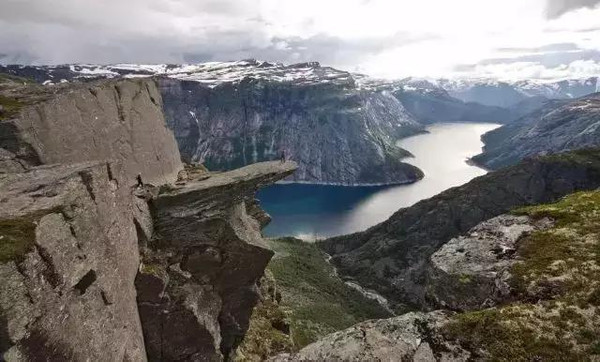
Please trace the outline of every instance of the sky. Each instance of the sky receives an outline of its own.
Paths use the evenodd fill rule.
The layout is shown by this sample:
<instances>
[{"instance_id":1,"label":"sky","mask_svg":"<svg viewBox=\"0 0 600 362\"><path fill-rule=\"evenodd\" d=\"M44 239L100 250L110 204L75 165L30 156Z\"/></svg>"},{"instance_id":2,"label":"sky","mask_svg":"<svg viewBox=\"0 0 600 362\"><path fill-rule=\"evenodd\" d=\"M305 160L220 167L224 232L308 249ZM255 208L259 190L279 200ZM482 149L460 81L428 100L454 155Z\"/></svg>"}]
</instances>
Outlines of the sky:
<instances>
[{"instance_id":1,"label":"sky","mask_svg":"<svg viewBox=\"0 0 600 362\"><path fill-rule=\"evenodd\" d=\"M318 61L325 65L385 78L420 77L486 77L504 79L553 79L578 78L600 75L600 0L0 0L0 63L39 64L87 63L102 64L127 63L193 63L211 61L228 61L252 58L287 63Z\"/></svg>"}]
</instances>

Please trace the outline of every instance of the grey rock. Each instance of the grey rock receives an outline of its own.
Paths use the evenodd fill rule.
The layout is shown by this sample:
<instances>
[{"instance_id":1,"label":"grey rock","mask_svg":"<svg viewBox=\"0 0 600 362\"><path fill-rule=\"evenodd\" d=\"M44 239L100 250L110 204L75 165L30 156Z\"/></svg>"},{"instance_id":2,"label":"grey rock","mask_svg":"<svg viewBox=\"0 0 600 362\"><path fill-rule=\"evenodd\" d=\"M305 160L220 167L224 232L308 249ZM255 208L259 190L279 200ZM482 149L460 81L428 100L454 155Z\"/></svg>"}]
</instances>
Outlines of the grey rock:
<instances>
[{"instance_id":1,"label":"grey rock","mask_svg":"<svg viewBox=\"0 0 600 362\"><path fill-rule=\"evenodd\" d=\"M139 263L137 240L131 217L130 190L118 181L126 177L116 166L109 172L105 162L39 167L25 173L7 175L0 180L0 241L4 244L0 262L0 279L3 286L0 290L0 344L5 359L11 361L34 360L146 360L144 342L136 305L136 292L132 283Z\"/></svg>"},{"instance_id":2,"label":"grey rock","mask_svg":"<svg viewBox=\"0 0 600 362\"><path fill-rule=\"evenodd\" d=\"M174 181L179 171L183 168L173 134L166 126L162 110L162 101L155 82L150 79L106 81L87 84L79 84L62 87L53 92L49 89L46 99L23 108L17 117L0 122L0 147L17 155L22 164L33 166L41 164L68 163L115 160L122 164L126 179L120 180L128 185L134 185L139 174L145 182L158 185Z\"/></svg>"},{"instance_id":3,"label":"grey rock","mask_svg":"<svg viewBox=\"0 0 600 362\"><path fill-rule=\"evenodd\" d=\"M241 341L247 329L252 310L259 297L256 283L261 278L273 252L269 250L260 233L261 224L248 213L247 200L253 200L257 189L290 175L297 167L296 163L275 161L256 164L228 172L214 174L205 180L191 180L183 185L176 185L153 200L151 205L154 222L154 235L143 250L143 265L136 279L139 309L144 332L149 360L204 360L209 361L227 359ZM255 205L250 208L258 215L265 214Z\"/></svg>"},{"instance_id":4,"label":"grey rock","mask_svg":"<svg viewBox=\"0 0 600 362\"><path fill-rule=\"evenodd\" d=\"M361 323L342 331L331 334L305 347L295 354L286 354L274 357L269 361L276 362L307 361L429 361L468 361L470 354L459 346L444 339L439 330L449 319L449 313L441 311L427 313L414 312L388 319L372 320Z\"/></svg>"},{"instance_id":5,"label":"grey rock","mask_svg":"<svg viewBox=\"0 0 600 362\"><path fill-rule=\"evenodd\" d=\"M440 307L456 310L480 309L486 307L490 307L509 298L511 291L509 283L510 276L510 269L516 261L515 257L518 241L524 236L534 231L548 228L552 226L553 222L546 218L534 220L526 216L517 216L505 214L485 221L472 228L465 234L450 240L431 256L427 280L427 298Z\"/></svg>"}]
</instances>

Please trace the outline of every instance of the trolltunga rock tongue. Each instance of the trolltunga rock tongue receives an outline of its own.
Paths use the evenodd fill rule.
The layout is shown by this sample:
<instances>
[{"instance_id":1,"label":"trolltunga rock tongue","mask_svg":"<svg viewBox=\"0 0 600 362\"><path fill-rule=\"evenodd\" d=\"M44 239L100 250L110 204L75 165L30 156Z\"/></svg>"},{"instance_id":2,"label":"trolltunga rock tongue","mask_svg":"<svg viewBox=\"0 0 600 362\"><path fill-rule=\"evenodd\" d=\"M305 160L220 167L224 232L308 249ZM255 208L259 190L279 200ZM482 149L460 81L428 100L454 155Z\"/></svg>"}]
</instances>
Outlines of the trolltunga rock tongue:
<instances>
[{"instance_id":1,"label":"trolltunga rock tongue","mask_svg":"<svg viewBox=\"0 0 600 362\"><path fill-rule=\"evenodd\" d=\"M136 279L139 308L149 360L197 360L219 360L227 357L240 342L248 327L249 318L259 296L256 285L273 253L264 243L260 231L262 226L257 217L264 221L254 200L254 194L258 188L289 176L298 166L293 162L263 162L228 172L216 174L202 181L191 181L163 192L150 203L154 220L154 236L142 250L143 265Z\"/></svg>"}]
</instances>

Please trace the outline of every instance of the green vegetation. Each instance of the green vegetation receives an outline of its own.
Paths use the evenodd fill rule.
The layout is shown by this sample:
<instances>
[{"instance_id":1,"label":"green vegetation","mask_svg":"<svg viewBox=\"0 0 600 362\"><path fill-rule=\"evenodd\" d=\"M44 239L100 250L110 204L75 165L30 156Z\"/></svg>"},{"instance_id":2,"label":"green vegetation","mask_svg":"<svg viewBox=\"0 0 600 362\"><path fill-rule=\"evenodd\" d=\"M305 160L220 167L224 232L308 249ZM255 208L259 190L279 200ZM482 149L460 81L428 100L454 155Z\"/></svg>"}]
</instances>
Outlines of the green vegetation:
<instances>
[{"instance_id":1,"label":"green vegetation","mask_svg":"<svg viewBox=\"0 0 600 362\"><path fill-rule=\"evenodd\" d=\"M0 73L0 84L7 83L12 83L31 84L36 82L33 79L21 77L9 74L4 73Z\"/></svg>"},{"instance_id":2,"label":"green vegetation","mask_svg":"<svg viewBox=\"0 0 600 362\"><path fill-rule=\"evenodd\" d=\"M6 263L10 261L22 261L27 253L33 249L35 241L35 231L38 222L42 217L59 210L45 210L29 214L24 216L0 220L0 263Z\"/></svg>"},{"instance_id":3,"label":"green vegetation","mask_svg":"<svg viewBox=\"0 0 600 362\"><path fill-rule=\"evenodd\" d=\"M512 268L511 284L515 291L515 298L521 302L481 311L460 314L444 327L444 334L485 359L501 361L526 360L589 360L600 356L600 191L574 193L555 203L522 208L513 212L537 219L548 217L555 221L554 226L546 230L534 232L520 241L517 251L517 262Z\"/></svg>"},{"instance_id":4,"label":"green vegetation","mask_svg":"<svg viewBox=\"0 0 600 362\"><path fill-rule=\"evenodd\" d=\"M0 95L0 119L9 118L15 116L24 105L25 104L16 99Z\"/></svg>"},{"instance_id":5,"label":"green vegetation","mask_svg":"<svg viewBox=\"0 0 600 362\"><path fill-rule=\"evenodd\" d=\"M291 352L294 348L291 340L289 336L289 320L278 303L279 298L276 289L276 284L271 273L267 270L264 277L261 280L261 294L263 299L254 309L248 330L241 345L236 351L235 361L261 361L265 360L269 357L280 353Z\"/></svg>"},{"instance_id":6,"label":"green vegetation","mask_svg":"<svg viewBox=\"0 0 600 362\"><path fill-rule=\"evenodd\" d=\"M366 298L357 291L345 285L343 281L335 275L334 269L325 259L326 255L319 250L314 244L291 238L284 238L270 241L270 247L277 252L268 267L274 277L282 295L281 306L289 317L291 328L291 337L295 347L300 348L332 332L343 329L361 321L368 319L389 317L389 313L376 302Z\"/></svg>"}]
</instances>

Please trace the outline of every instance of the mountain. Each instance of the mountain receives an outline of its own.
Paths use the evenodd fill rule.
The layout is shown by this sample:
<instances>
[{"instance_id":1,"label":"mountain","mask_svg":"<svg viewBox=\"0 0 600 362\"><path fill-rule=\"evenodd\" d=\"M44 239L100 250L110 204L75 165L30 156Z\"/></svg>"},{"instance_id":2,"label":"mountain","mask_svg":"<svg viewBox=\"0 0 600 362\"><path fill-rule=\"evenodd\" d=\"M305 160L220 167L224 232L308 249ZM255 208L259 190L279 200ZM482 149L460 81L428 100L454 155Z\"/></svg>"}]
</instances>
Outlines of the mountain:
<instances>
[{"instance_id":1,"label":"mountain","mask_svg":"<svg viewBox=\"0 0 600 362\"><path fill-rule=\"evenodd\" d=\"M504 123L514 118L513 113L508 109L496 106L489 106L474 102L466 102L453 97L444 89L434 84L424 80L406 79L401 81L392 83L394 96L399 99L407 110L417 119L422 123L427 124L441 122L487 122Z\"/></svg>"},{"instance_id":2,"label":"mountain","mask_svg":"<svg viewBox=\"0 0 600 362\"><path fill-rule=\"evenodd\" d=\"M477 178L462 186L447 190L434 197L398 211L387 220L362 232L328 239L318 244L332 257L331 261L342 275L353 278L365 287L377 290L392 302L424 308L437 307L428 279L431 268L430 258L436 250L453 238L467 231L481 222L507 212L516 207L553 201L569 193L579 190L591 190L600 187L600 149L576 151L559 155L528 159L514 166L502 169Z\"/></svg>"},{"instance_id":3,"label":"mountain","mask_svg":"<svg viewBox=\"0 0 600 362\"><path fill-rule=\"evenodd\" d=\"M202 162L212 169L230 169L259 161L279 159L282 152L299 163L299 169L291 179L297 181L353 185L358 184L396 184L416 181L423 176L421 170L400 161L411 154L395 145L396 140L423 131L424 126L413 118L390 92L367 86L360 81L365 77L311 63L288 65L248 60L228 63L208 63L193 65L115 65L111 66L81 65L48 66L44 67L10 66L4 67L0 71L33 79L46 85L64 82L105 78L157 76L168 126L174 131L183 158L188 161Z\"/></svg>"},{"instance_id":4,"label":"mountain","mask_svg":"<svg viewBox=\"0 0 600 362\"><path fill-rule=\"evenodd\" d=\"M546 102L543 107L515 121L487 133L482 138L485 144L483 153L473 157L473 161L486 167L494 169L513 164L524 158L541 154L554 153L583 148L600 146L600 92L574 100L557 100Z\"/></svg>"},{"instance_id":5,"label":"mountain","mask_svg":"<svg viewBox=\"0 0 600 362\"><path fill-rule=\"evenodd\" d=\"M467 102L476 102L486 105L510 108L529 97L543 97L551 99L572 99L600 91L600 83L598 77L591 77L586 79L579 79L543 82L531 80L513 81L515 82L486 79L441 79L433 81L438 85L448 91L451 96Z\"/></svg>"}]
</instances>

